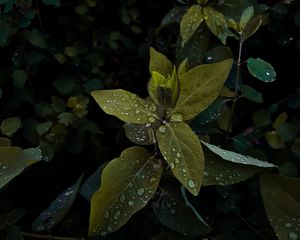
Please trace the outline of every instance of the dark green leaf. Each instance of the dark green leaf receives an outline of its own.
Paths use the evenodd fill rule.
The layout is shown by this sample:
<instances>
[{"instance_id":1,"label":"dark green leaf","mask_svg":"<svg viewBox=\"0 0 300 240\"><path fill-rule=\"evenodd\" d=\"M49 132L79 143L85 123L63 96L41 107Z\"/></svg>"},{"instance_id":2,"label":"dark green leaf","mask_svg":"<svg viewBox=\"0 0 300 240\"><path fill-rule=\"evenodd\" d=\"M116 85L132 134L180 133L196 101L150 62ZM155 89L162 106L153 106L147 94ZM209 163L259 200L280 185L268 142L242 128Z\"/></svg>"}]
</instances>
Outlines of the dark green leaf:
<instances>
[{"instance_id":1,"label":"dark green leaf","mask_svg":"<svg viewBox=\"0 0 300 240\"><path fill-rule=\"evenodd\" d=\"M13 72L12 77L14 81L13 83L15 87L20 88L22 88L24 85L27 79L27 75L26 71L19 69L18 69Z\"/></svg>"},{"instance_id":2,"label":"dark green leaf","mask_svg":"<svg viewBox=\"0 0 300 240\"><path fill-rule=\"evenodd\" d=\"M101 187L93 196L91 202L91 209L89 231L89 235L104 235L117 230L127 222L132 215L144 207L155 193L162 173L162 164L160 160L154 158L148 151L141 147L132 147L123 151L120 157L113 160L107 165L103 171L101 178Z\"/></svg>"},{"instance_id":3,"label":"dark green leaf","mask_svg":"<svg viewBox=\"0 0 300 240\"><path fill-rule=\"evenodd\" d=\"M219 46L212 49L206 53L204 59L207 64L220 62L233 57L232 53L229 47Z\"/></svg>"},{"instance_id":4,"label":"dark green leaf","mask_svg":"<svg viewBox=\"0 0 300 240\"><path fill-rule=\"evenodd\" d=\"M172 8L163 18L161 24L163 26L169 25L170 24L174 22L180 23L181 20L187 9L186 7L177 7L179 6Z\"/></svg>"},{"instance_id":5,"label":"dark green leaf","mask_svg":"<svg viewBox=\"0 0 300 240\"><path fill-rule=\"evenodd\" d=\"M255 126L260 127L267 126L270 122L271 124L271 117L269 112L265 110L261 109L257 111L256 111L253 116L253 123L254 121Z\"/></svg>"},{"instance_id":6,"label":"dark green leaf","mask_svg":"<svg viewBox=\"0 0 300 240\"><path fill-rule=\"evenodd\" d=\"M28 31L28 40L33 46L38 47L43 49L47 48L47 44L46 42L40 33L39 30L35 29L30 30L32 31Z\"/></svg>"},{"instance_id":7,"label":"dark green leaf","mask_svg":"<svg viewBox=\"0 0 300 240\"><path fill-rule=\"evenodd\" d=\"M12 225L16 223L25 215L26 211L23 209L14 209L11 211L0 215L0 230L4 230L7 225Z\"/></svg>"},{"instance_id":8,"label":"dark green leaf","mask_svg":"<svg viewBox=\"0 0 300 240\"><path fill-rule=\"evenodd\" d=\"M291 123L284 123L276 127L276 130L277 132L280 136L283 141L286 142L290 141L295 139L299 131L299 130L295 124Z\"/></svg>"},{"instance_id":9,"label":"dark green leaf","mask_svg":"<svg viewBox=\"0 0 300 240\"><path fill-rule=\"evenodd\" d=\"M1 132L6 135L10 136L14 134L18 129L22 127L21 119L17 117L11 117L6 119L1 122Z\"/></svg>"},{"instance_id":10,"label":"dark green leaf","mask_svg":"<svg viewBox=\"0 0 300 240\"><path fill-rule=\"evenodd\" d=\"M262 93L261 93L257 91L253 88L245 84L242 84L241 88L241 92L244 97L249 100L257 103L261 103L263 102Z\"/></svg>"},{"instance_id":11,"label":"dark green leaf","mask_svg":"<svg viewBox=\"0 0 300 240\"><path fill-rule=\"evenodd\" d=\"M267 82L271 82L275 81L276 77L276 73L272 65L263 60L259 58L253 59L255 58L249 58L247 61L247 66L249 71L253 76L262 81Z\"/></svg>"},{"instance_id":12,"label":"dark green leaf","mask_svg":"<svg viewBox=\"0 0 300 240\"><path fill-rule=\"evenodd\" d=\"M165 159L169 164L174 175L185 187L189 191L194 195L198 195L202 184L203 173L204 169L204 157L201 145L197 136L193 132L189 126L185 123L171 123L169 124L160 126L156 134L157 139L159 148Z\"/></svg>"},{"instance_id":13,"label":"dark green leaf","mask_svg":"<svg viewBox=\"0 0 300 240\"><path fill-rule=\"evenodd\" d=\"M32 229L35 231L48 231L50 230L61 221L64 217L69 211L74 201L80 186L82 179L82 175L76 182L75 184L65 190L55 199L51 202L50 206L39 215L35 220L32 225Z\"/></svg>"},{"instance_id":14,"label":"dark green leaf","mask_svg":"<svg viewBox=\"0 0 300 240\"><path fill-rule=\"evenodd\" d=\"M0 30L1 28L0 35L0 46L2 46L7 43L7 41L10 37L16 33L18 29L15 27L10 25L6 22L0 19Z\"/></svg>"},{"instance_id":15,"label":"dark green leaf","mask_svg":"<svg viewBox=\"0 0 300 240\"><path fill-rule=\"evenodd\" d=\"M42 0L43 3L47 5L51 5L56 7L60 7L60 0Z\"/></svg>"}]
</instances>

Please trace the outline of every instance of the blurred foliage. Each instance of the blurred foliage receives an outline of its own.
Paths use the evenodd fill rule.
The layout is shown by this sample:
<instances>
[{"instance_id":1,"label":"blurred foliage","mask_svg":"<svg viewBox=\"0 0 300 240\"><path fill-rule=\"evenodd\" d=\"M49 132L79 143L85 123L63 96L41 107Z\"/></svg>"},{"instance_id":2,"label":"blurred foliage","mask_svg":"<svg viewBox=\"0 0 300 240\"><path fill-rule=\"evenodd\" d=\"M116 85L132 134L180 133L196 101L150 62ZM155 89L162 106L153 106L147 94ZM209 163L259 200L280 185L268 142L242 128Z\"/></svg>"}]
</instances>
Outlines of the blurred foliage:
<instances>
[{"instance_id":1,"label":"blurred foliage","mask_svg":"<svg viewBox=\"0 0 300 240\"><path fill-rule=\"evenodd\" d=\"M300 48L300 3L295 0L260 1L250 0L165 0L116 0L112 1L76 0L0 0L0 225L0 239L39 239L39 235L91 239L267 239L296 240L300 238L299 226L300 214L299 201L300 127L299 109L300 105L300 87L297 79ZM156 171L156 177L161 179L159 184L128 216L119 230L104 237L88 237L90 206L93 193L97 191L93 198L99 198L100 175L103 171L103 186L109 190L111 183L121 176L114 172L113 163L119 168L124 167L120 161L121 151L142 142L132 140L145 135L146 131L130 122L125 124L100 110L90 93L100 89L124 89L145 98L151 86L147 85L150 78L156 78L155 83L161 86L173 88L168 82L172 78L173 66L163 78L149 69L150 46L174 62L179 75L200 65L219 63L229 58L234 58L233 67L217 99L195 116L185 119L202 142L206 163L203 173L203 186L198 196L193 196L174 180L172 172L166 161ZM271 173L262 173L260 162L269 162L268 169ZM153 137L148 136L146 145L153 143ZM157 150L152 146L146 146L147 152ZM144 179L135 179L138 184L146 184ZM178 99L173 95L171 106ZM178 121L178 116L174 116L172 121ZM163 103L157 97L156 104ZM138 193L143 194L141 188L137 188ZM159 128L157 122L152 129ZM132 168L140 167L137 162ZM106 231L116 231L115 227ZM163 67L159 63L155 68ZM147 166L141 169L147 172ZM219 93L211 91L211 95Z\"/></svg>"}]
</instances>

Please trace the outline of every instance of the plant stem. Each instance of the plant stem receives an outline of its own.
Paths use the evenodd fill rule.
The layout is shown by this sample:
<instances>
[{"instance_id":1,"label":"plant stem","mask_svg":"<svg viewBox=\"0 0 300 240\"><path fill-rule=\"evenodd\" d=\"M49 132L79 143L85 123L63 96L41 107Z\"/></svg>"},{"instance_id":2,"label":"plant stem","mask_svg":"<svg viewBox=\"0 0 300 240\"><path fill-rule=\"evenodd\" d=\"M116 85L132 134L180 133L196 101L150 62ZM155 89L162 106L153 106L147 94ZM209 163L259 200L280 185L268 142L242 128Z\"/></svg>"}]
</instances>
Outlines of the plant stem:
<instances>
[{"instance_id":1,"label":"plant stem","mask_svg":"<svg viewBox=\"0 0 300 240\"><path fill-rule=\"evenodd\" d=\"M236 105L237 101L239 98L238 94L240 83L241 62L242 54L242 48L244 40L244 39L240 37L239 42L239 46L237 62L237 68L236 73L235 86L234 97L233 102L231 106L229 118L228 124L226 132L226 145L228 144L229 136L230 131L231 133L232 127L232 123L234 112Z\"/></svg>"},{"instance_id":2,"label":"plant stem","mask_svg":"<svg viewBox=\"0 0 300 240\"><path fill-rule=\"evenodd\" d=\"M58 240L84 240L87 238L82 237L78 238L72 237L63 237L59 236L43 235L34 233L22 232L22 234L23 236L28 237L40 239Z\"/></svg>"}]
</instances>

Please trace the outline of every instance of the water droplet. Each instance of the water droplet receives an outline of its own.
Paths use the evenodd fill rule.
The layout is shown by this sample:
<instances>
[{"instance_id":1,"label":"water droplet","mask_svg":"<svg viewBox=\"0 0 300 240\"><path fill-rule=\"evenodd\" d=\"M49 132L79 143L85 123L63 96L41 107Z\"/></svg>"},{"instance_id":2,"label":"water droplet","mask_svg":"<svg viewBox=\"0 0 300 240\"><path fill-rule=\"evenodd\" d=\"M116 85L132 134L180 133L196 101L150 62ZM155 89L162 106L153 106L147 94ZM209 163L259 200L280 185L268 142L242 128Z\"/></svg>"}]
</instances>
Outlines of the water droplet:
<instances>
[{"instance_id":1,"label":"water droplet","mask_svg":"<svg viewBox=\"0 0 300 240\"><path fill-rule=\"evenodd\" d=\"M150 178L149 183L152 184L155 182L156 182L157 179L155 177L151 177L153 178Z\"/></svg>"},{"instance_id":2,"label":"water droplet","mask_svg":"<svg viewBox=\"0 0 300 240\"><path fill-rule=\"evenodd\" d=\"M176 168L175 167L175 164L174 163L170 163L171 170L172 169Z\"/></svg>"},{"instance_id":3,"label":"water droplet","mask_svg":"<svg viewBox=\"0 0 300 240\"><path fill-rule=\"evenodd\" d=\"M288 235L290 239L291 240L297 240L298 238L298 234L294 232L293 233L292 231L288 233Z\"/></svg>"},{"instance_id":4,"label":"water droplet","mask_svg":"<svg viewBox=\"0 0 300 240\"><path fill-rule=\"evenodd\" d=\"M287 228L291 228L292 226L292 224L287 222L286 224L285 222L284 226Z\"/></svg>"},{"instance_id":5,"label":"water droplet","mask_svg":"<svg viewBox=\"0 0 300 240\"><path fill-rule=\"evenodd\" d=\"M135 206L134 205L134 201L130 200L129 202L128 200L128 205L131 207Z\"/></svg>"},{"instance_id":6,"label":"water droplet","mask_svg":"<svg viewBox=\"0 0 300 240\"><path fill-rule=\"evenodd\" d=\"M112 227L110 226L108 226L107 229L108 232L112 232Z\"/></svg>"},{"instance_id":7,"label":"water droplet","mask_svg":"<svg viewBox=\"0 0 300 240\"><path fill-rule=\"evenodd\" d=\"M152 116L148 118L148 122L153 123L155 122L155 118Z\"/></svg>"},{"instance_id":8,"label":"water droplet","mask_svg":"<svg viewBox=\"0 0 300 240\"><path fill-rule=\"evenodd\" d=\"M160 133L165 133L166 131L166 127L164 126L160 126L158 130L159 130Z\"/></svg>"},{"instance_id":9,"label":"water droplet","mask_svg":"<svg viewBox=\"0 0 300 240\"><path fill-rule=\"evenodd\" d=\"M147 128L151 126L151 123L148 123L145 125Z\"/></svg>"},{"instance_id":10,"label":"water droplet","mask_svg":"<svg viewBox=\"0 0 300 240\"><path fill-rule=\"evenodd\" d=\"M178 152L176 155L178 158L181 157L181 154Z\"/></svg>"},{"instance_id":11,"label":"water droplet","mask_svg":"<svg viewBox=\"0 0 300 240\"><path fill-rule=\"evenodd\" d=\"M121 194L119 198L120 202L124 203L126 199L125 195L123 193L122 196Z\"/></svg>"},{"instance_id":12,"label":"water droplet","mask_svg":"<svg viewBox=\"0 0 300 240\"><path fill-rule=\"evenodd\" d=\"M207 176L205 177L209 176L209 173L207 171L204 171L204 176Z\"/></svg>"},{"instance_id":13,"label":"water droplet","mask_svg":"<svg viewBox=\"0 0 300 240\"><path fill-rule=\"evenodd\" d=\"M184 167L182 170L183 173L186 173L187 171Z\"/></svg>"},{"instance_id":14,"label":"water droplet","mask_svg":"<svg viewBox=\"0 0 300 240\"><path fill-rule=\"evenodd\" d=\"M105 219L109 219L110 215L108 211L106 211L104 215L104 217Z\"/></svg>"},{"instance_id":15,"label":"water droplet","mask_svg":"<svg viewBox=\"0 0 300 240\"><path fill-rule=\"evenodd\" d=\"M130 181L128 184L129 188L132 188L133 186L133 185Z\"/></svg>"},{"instance_id":16,"label":"water droplet","mask_svg":"<svg viewBox=\"0 0 300 240\"><path fill-rule=\"evenodd\" d=\"M175 215L176 214L176 210L174 209L172 209L170 210L171 214Z\"/></svg>"},{"instance_id":17,"label":"water droplet","mask_svg":"<svg viewBox=\"0 0 300 240\"><path fill-rule=\"evenodd\" d=\"M188 182L188 186L191 188L194 188L195 186L195 184L193 180L189 180Z\"/></svg>"},{"instance_id":18,"label":"water droplet","mask_svg":"<svg viewBox=\"0 0 300 240\"><path fill-rule=\"evenodd\" d=\"M145 191L144 188L140 188L137 190L137 194L140 196L142 196L143 195Z\"/></svg>"},{"instance_id":19,"label":"water droplet","mask_svg":"<svg viewBox=\"0 0 300 240\"><path fill-rule=\"evenodd\" d=\"M140 113L140 110L136 110L135 113L138 114Z\"/></svg>"},{"instance_id":20,"label":"water droplet","mask_svg":"<svg viewBox=\"0 0 300 240\"><path fill-rule=\"evenodd\" d=\"M100 234L101 236L105 236L106 234L106 232L105 231L101 231Z\"/></svg>"},{"instance_id":21,"label":"water droplet","mask_svg":"<svg viewBox=\"0 0 300 240\"><path fill-rule=\"evenodd\" d=\"M266 75L269 76L271 74L268 72L266 72Z\"/></svg>"},{"instance_id":22,"label":"water droplet","mask_svg":"<svg viewBox=\"0 0 300 240\"><path fill-rule=\"evenodd\" d=\"M179 159L177 158L175 158L175 161L178 165L179 163Z\"/></svg>"},{"instance_id":23,"label":"water droplet","mask_svg":"<svg viewBox=\"0 0 300 240\"><path fill-rule=\"evenodd\" d=\"M151 112L152 110L153 112L156 111L156 106L153 104L151 104L149 108Z\"/></svg>"},{"instance_id":24,"label":"water droplet","mask_svg":"<svg viewBox=\"0 0 300 240\"><path fill-rule=\"evenodd\" d=\"M114 218L116 221L119 217L121 212L120 211L119 209L116 213L115 211Z\"/></svg>"}]
</instances>

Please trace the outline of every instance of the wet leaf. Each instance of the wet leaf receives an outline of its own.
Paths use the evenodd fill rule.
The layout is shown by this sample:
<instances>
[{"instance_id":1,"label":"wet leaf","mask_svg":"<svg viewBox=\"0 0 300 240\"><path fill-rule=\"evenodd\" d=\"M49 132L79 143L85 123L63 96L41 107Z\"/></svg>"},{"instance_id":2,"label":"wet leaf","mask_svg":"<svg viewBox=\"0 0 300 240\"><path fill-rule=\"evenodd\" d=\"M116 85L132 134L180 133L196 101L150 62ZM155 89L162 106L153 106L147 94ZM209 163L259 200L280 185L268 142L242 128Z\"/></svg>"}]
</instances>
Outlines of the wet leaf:
<instances>
[{"instance_id":1,"label":"wet leaf","mask_svg":"<svg viewBox=\"0 0 300 240\"><path fill-rule=\"evenodd\" d=\"M271 82L275 81L276 77L276 73L272 65L265 61L259 58L253 59L255 58L249 58L247 61L247 66L249 71L253 76L262 81L267 82Z\"/></svg>"},{"instance_id":2,"label":"wet leaf","mask_svg":"<svg viewBox=\"0 0 300 240\"><path fill-rule=\"evenodd\" d=\"M181 20L187 9L186 7L179 7L177 6L173 8L163 17L161 24L163 26L165 26L175 22L180 23Z\"/></svg>"},{"instance_id":3,"label":"wet leaf","mask_svg":"<svg viewBox=\"0 0 300 240\"><path fill-rule=\"evenodd\" d=\"M229 161L230 162L239 164L250 165L259 167L264 168L273 168L277 166L271 163L259 160L250 156L248 156L237 153L227 150L222 149L216 146L202 141L202 145L203 144L210 150L225 160Z\"/></svg>"},{"instance_id":4,"label":"wet leaf","mask_svg":"<svg viewBox=\"0 0 300 240\"><path fill-rule=\"evenodd\" d=\"M2 46L7 43L7 41L10 37L16 33L18 29L15 27L10 25L6 22L1 19L0 20L0 30L1 28L0 35L0 46Z\"/></svg>"},{"instance_id":5,"label":"wet leaf","mask_svg":"<svg viewBox=\"0 0 300 240\"><path fill-rule=\"evenodd\" d=\"M41 213L34 221L32 225L32 229L35 231L48 231L50 230L62 220L69 211L74 201L80 186L82 179L83 176L80 176L76 183L62 192L59 196L52 201L48 208Z\"/></svg>"},{"instance_id":6,"label":"wet leaf","mask_svg":"<svg viewBox=\"0 0 300 240\"><path fill-rule=\"evenodd\" d=\"M197 4L198 5L192 5L187 11L182 18L180 24L180 34L182 38L182 45L183 45L192 37L203 21L204 20L203 11L201 6Z\"/></svg>"},{"instance_id":7,"label":"wet leaf","mask_svg":"<svg viewBox=\"0 0 300 240\"><path fill-rule=\"evenodd\" d=\"M214 63L224 61L224 60L232 58L233 56L231 51L230 48L222 46L219 46L212 49L206 53L204 59L206 64L207 63Z\"/></svg>"},{"instance_id":8,"label":"wet leaf","mask_svg":"<svg viewBox=\"0 0 300 240\"><path fill-rule=\"evenodd\" d=\"M93 196L91 202L91 210L89 230L89 235L104 235L117 230L127 222L132 215L144 207L155 193L162 173L162 163L142 147L132 147L123 151L120 157L110 161L103 171L101 178L101 187Z\"/></svg>"},{"instance_id":9,"label":"wet leaf","mask_svg":"<svg viewBox=\"0 0 300 240\"><path fill-rule=\"evenodd\" d=\"M241 88L241 92L243 96L244 97L249 100L253 102L260 103L262 103L263 102L262 93L261 93L257 91L253 88L245 84L242 84Z\"/></svg>"},{"instance_id":10,"label":"wet leaf","mask_svg":"<svg viewBox=\"0 0 300 240\"><path fill-rule=\"evenodd\" d=\"M156 134L157 139L160 150L165 159L168 163L174 175L185 187L189 191L194 195L198 195L202 184L203 173L204 169L204 157L201 145L197 136L193 132L189 126L185 123L171 123L169 124L160 126Z\"/></svg>"},{"instance_id":11,"label":"wet leaf","mask_svg":"<svg viewBox=\"0 0 300 240\"><path fill-rule=\"evenodd\" d=\"M273 228L279 240L295 240L299 239L300 235L299 227L300 225L300 196L299 192L300 184L300 180L295 178L290 178L282 176L277 174L266 173L261 175L260 176L260 187L266 213L268 217L268 220Z\"/></svg>"},{"instance_id":12,"label":"wet leaf","mask_svg":"<svg viewBox=\"0 0 300 240\"><path fill-rule=\"evenodd\" d=\"M16 223L25 215L26 211L23 209L16 208L18 209L14 209L11 211L0 215L0 230L4 230L7 225L12 225Z\"/></svg>"},{"instance_id":13,"label":"wet leaf","mask_svg":"<svg viewBox=\"0 0 300 240\"><path fill-rule=\"evenodd\" d=\"M93 91L91 94L94 98L100 107L108 114L113 115L117 117L123 121L133 123L141 123L143 124L151 122L157 118L154 112L156 111L156 106L138 97L137 95L121 89L115 90L101 90Z\"/></svg>"},{"instance_id":14,"label":"wet leaf","mask_svg":"<svg viewBox=\"0 0 300 240\"><path fill-rule=\"evenodd\" d=\"M203 182L204 186L214 185L218 185L225 186L233 184L244 181L249 178L260 172L268 170L268 169L255 166L241 164L234 162L224 160L220 156L209 153L205 154L205 166Z\"/></svg>"},{"instance_id":15,"label":"wet leaf","mask_svg":"<svg viewBox=\"0 0 300 240\"><path fill-rule=\"evenodd\" d=\"M152 74L153 71L158 72L164 76L165 77L172 74L173 68L173 66L169 59L164 55L155 50L152 46L150 49L150 56L149 71L152 76Z\"/></svg>"},{"instance_id":16,"label":"wet leaf","mask_svg":"<svg viewBox=\"0 0 300 240\"><path fill-rule=\"evenodd\" d=\"M30 154L31 150L32 149L28 149L22 150L21 148L17 147L0 147L0 188L1 188L18 175L28 166L35 162L40 160L40 155L38 156Z\"/></svg>"},{"instance_id":17,"label":"wet leaf","mask_svg":"<svg viewBox=\"0 0 300 240\"><path fill-rule=\"evenodd\" d=\"M1 132L6 135L9 136L13 135L18 129L22 127L21 119L17 117L12 117L10 118L4 119L1 123Z\"/></svg>"},{"instance_id":18,"label":"wet leaf","mask_svg":"<svg viewBox=\"0 0 300 240\"><path fill-rule=\"evenodd\" d=\"M162 190L159 197L157 201L152 203L152 207L155 215L162 224L172 230L182 234L186 236L194 236L205 235L210 231L210 227L202 222L198 217L199 213L195 214L195 213L191 208L187 206L180 192L180 187L175 181L171 181L162 185Z\"/></svg>"},{"instance_id":19,"label":"wet leaf","mask_svg":"<svg viewBox=\"0 0 300 240\"><path fill-rule=\"evenodd\" d=\"M224 61L212 64L204 64L196 67L181 76L179 80L180 86L180 92L178 100L172 112L175 113L182 114L185 120L191 119L205 109L216 99L226 80L231 68L232 64L232 58Z\"/></svg>"}]
</instances>

